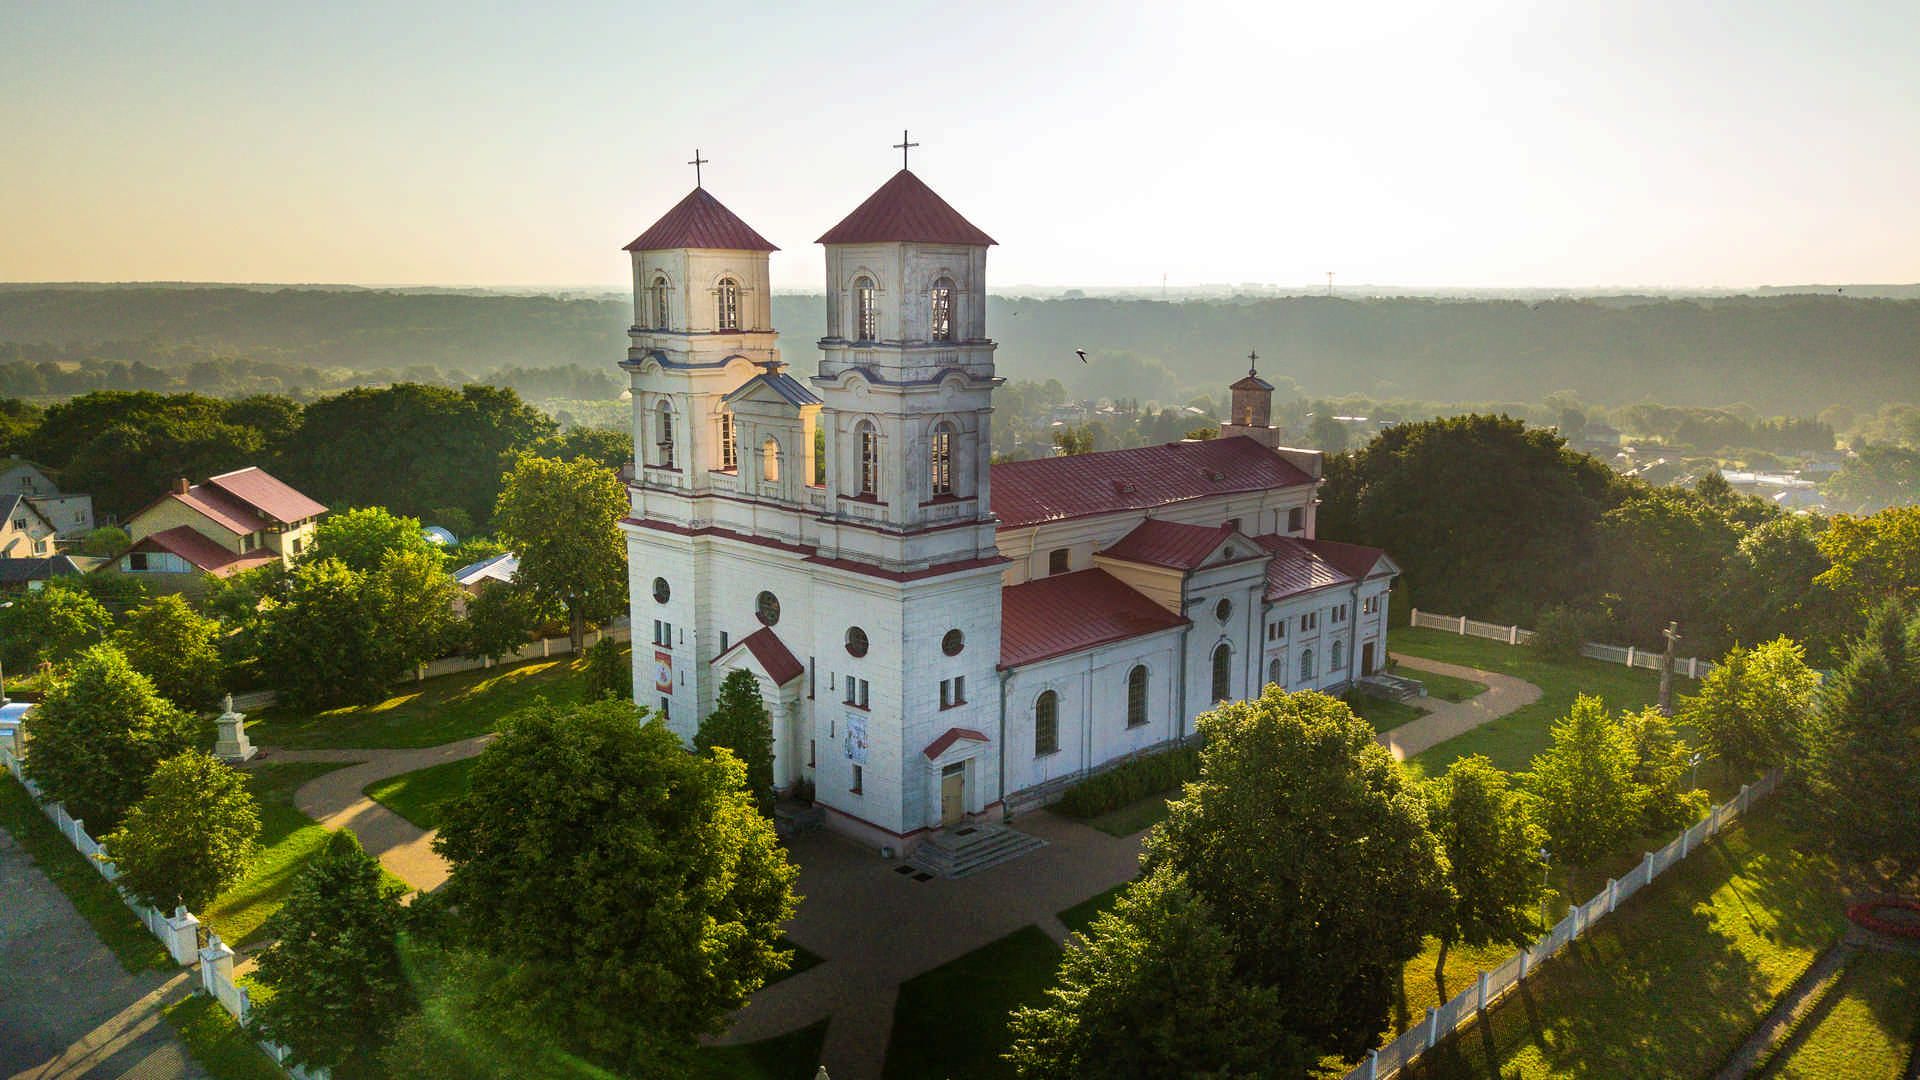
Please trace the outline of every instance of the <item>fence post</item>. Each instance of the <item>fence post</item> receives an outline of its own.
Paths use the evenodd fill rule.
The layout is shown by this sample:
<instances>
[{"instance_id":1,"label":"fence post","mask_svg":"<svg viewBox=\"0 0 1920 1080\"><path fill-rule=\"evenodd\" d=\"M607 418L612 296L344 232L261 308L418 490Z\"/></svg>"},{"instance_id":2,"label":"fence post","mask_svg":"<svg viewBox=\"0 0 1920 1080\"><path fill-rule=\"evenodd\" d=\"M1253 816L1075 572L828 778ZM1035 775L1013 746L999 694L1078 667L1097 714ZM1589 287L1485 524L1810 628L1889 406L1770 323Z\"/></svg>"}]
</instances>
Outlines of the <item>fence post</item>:
<instances>
[{"instance_id":1,"label":"fence post","mask_svg":"<svg viewBox=\"0 0 1920 1080\"><path fill-rule=\"evenodd\" d=\"M1430 1051L1436 1043L1438 1035L1437 1028L1438 1013L1436 1008L1429 1007L1427 1011L1427 1018L1426 1049Z\"/></svg>"},{"instance_id":2,"label":"fence post","mask_svg":"<svg viewBox=\"0 0 1920 1080\"><path fill-rule=\"evenodd\" d=\"M1737 798L1736 809L1743 814L1749 805L1749 797L1750 785L1743 784Z\"/></svg>"},{"instance_id":3,"label":"fence post","mask_svg":"<svg viewBox=\"0 0 1920 1080\"><path fill-rule=\"evenodd\" d=\"M1369 1050L1369 1055L1367 1075L1367 1080L1378 1080L1378 1049Z\"/></svg>"},{"instance_id":4,"label":"fence post","mask_svg":"<svg viewBox=\"0 0 1920 1080\"><path fill-rule=\"evenodd\" d=\"M1688 677L1697 679L1698 675L1698 656L1688 658Z\"/></svg>"},{"instance_id":5,"label":"fence post","mask_svg":"<svg viewBox=\"0 0 1920 1080\"><path fill-rule=\"evenodd\" d=\"M1510 626L1508 645L1519 645L1518 635L1519 629L1517 624Z\"/></svg>"},{"instance_id":6,"label":"fence post","mask_svg":"<svg viewBox=\"0 0 1920 1080\"><path fill-rule=\"evenodd\" d=\"M166 917L167 937L164 943L173 959L183 966L191 966L198 951L199 920L183 906L178 906L172 916Z\"/></svg>"},{"instance_id":7,"label":"fence post","mask_svg":"<svg viewBox=\"0 0 1920 1080\"><path fill-rule=\"evenodd\" d=\"M541 639L542 651L542 658L551 658L550 640L543 635Z\"/></svg>"},{"instance_id":8,"label":"fence post","mask_svg":"<svg viewBox=\"0 0 1920 1080\"><path fill-rule=\"evenodd\" d=\"M1464 637L1467 633L1467 625L1468 621L1467 616L1463 615L1458 618L1458 634Z\"/></svg>"},{"instance_id":9,"label":"fence post","mask_svg":"<svg viewBox=\"0 0 1920 1080\"><path fill-rule=\"evenodd\" d=\"M1518 980L1524 980L1527 976L1528 972L1531 947L1521 949L1519 956L1520 964L1519 969Z\"/></svg>"},{"instance_id":10,"label":"fence post","mask_svg":"<svg viewBox=\"0 0 1920 1080\"><path fill-rule=\"evenodd\" d=\"M1418 628L1419 611L1417 607L1409 607L1409 628Z\"/></svg>"},{"instance_id":11,"label":"fence post","mask_svg":"<svg viewBox=\"0 0 1920 1080\"><path fill-rule=\"evenodd\" d=\"M1625 663L1627 667L1632 668L1635 662L1636 650L1635 646L1627 645L1627 655Z\"/></svg>"},{"instance_id":12,"label":"fence post","mask_svg":"<svg viewBox=\"0 0 1920 1080\"><path fill-rule=\"evenodd\" d=\"M233 985L233 950L222 941L217 933L209 934L208 946L199 950L202 986L211 997L224 1002L219 990L220 984Z\"/></svg>"},{"instance_id":13,"label":"fence post","mask_svg":"<svg viewBox=\"0 0 1920 1080\"><path fill-rule=\"evenodd\" d=\"M1607 905L1606 910L1610 915L1615 909L1617 901L1617 882L1614 878L1609 878L1607 884Z\"/></svg>"},{"instance_id":14,"label":"fence post","mask_svg":"<svg viewBox=\"0 0 1920 1080\"><path fill-rule=\"evenodd\" d=\"M1486 1006L1487 973L1481 970L1477 977L1476 1004L1476 1013L1483 1013Z\"/></svg>"}]
</instances>

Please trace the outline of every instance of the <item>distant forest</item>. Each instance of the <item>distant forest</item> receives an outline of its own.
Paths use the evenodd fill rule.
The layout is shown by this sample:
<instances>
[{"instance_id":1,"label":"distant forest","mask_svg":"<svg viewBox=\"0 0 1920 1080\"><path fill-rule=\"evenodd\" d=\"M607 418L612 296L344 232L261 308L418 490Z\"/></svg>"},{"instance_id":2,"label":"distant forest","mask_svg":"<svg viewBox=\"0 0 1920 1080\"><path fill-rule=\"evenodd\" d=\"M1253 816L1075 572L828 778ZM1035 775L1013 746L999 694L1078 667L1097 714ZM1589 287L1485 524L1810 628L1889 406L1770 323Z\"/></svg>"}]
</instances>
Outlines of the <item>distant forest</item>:
<instances>
[{"instance_id":1,"label":"distant forest","mask_svg":"<svg viewBox=\"0 0 1920 1080\"><path fill-rule=\"evenodd\" d=\"M1533 301L1301 297L1186 301L990 298L989 317L1003 375L1011 379L1058 380L1070 394L1172 403L1213 394L1245 370L1249 348L1260 351L1260 371L1287 394L1448 401L1538 401L1565 391L1592 405L1749 406L1762 415L1812 416L1831 405L1870 413L1887 401L1920 401L1920 301L1803 295L1686 299L1624 297ZM0 396L61 397L101 388L310 395L368 382L477 380L512 386L528 397L587 399L617 394L631 308L629 300L355 290L207 288L14 288L0 289ZM777 295L773 311L790 359L804 369L825 323L820 296Z\"/></svg>"}]
</instances>

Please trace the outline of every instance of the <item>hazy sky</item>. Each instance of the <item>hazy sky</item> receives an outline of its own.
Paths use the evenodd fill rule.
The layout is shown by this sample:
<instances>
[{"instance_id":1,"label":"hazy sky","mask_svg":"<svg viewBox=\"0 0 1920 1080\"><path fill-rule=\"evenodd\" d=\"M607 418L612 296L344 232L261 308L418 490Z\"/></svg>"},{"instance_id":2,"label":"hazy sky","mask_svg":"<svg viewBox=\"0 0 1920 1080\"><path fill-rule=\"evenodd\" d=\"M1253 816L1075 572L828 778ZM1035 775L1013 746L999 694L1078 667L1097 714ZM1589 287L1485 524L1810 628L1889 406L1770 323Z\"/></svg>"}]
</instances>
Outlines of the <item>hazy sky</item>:
<instances>
[{"instance_id":1,"label":"hazy sky","mask_svg":"<svg viewBox=\"0 0 1920 1080\"><path fill-rule=\"evenodd\" d=\"M628 278L622 246L691 188L693 148L708 156L707 187L777 245L775 285L817 284L823 259L813 241L897 169L900 128L913 129L915 171L1000 242L989 265L997 285L1324 281L1456 286L1725 285L1920 281L1920 18L1913 1L1595 4L1141 3L543 3L111 4L0 1L0 278L619 285Z\"/></svg>"}]
</instances>

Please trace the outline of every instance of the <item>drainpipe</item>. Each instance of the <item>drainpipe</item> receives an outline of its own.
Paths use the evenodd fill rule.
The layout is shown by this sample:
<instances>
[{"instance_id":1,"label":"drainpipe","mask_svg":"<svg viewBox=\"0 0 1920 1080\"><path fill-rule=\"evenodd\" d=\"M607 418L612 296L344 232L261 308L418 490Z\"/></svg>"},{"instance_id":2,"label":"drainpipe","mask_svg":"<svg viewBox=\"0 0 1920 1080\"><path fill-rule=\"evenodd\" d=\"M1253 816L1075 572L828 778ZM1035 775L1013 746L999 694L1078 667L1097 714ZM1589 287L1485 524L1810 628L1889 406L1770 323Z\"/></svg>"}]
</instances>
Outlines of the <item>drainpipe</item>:
<instances>
[{"instance_id":1,"label":"drainpipe","mask_svg":"<svg viewBox=\"0 0 1920 1080\"><path fill-rule=\"evenodd\" d=\"M1179 641L1175 674L1176 678L1175 690L1176 742L1184 742L1186 736L1185 721L1185 705L1188 641L1192 626L1190 619L1181 629ZM1187 619L1189 575L1183 574L1181 579L1179 615Z\"/></svg>"},{"instance_id":2,"label":"drainpipe","mask_svg":"<svg viewBox=\"0 0 1920 1080\"><path fill-rule=\"evenodd\" d=\"M997 783L999 797L1002 807L1003 821L1011 819L1011 810L1007 798L1005 777L1006 747L1007 695L1008 682L1012 673L1012 669L1001 669L999 673L999 734L998 743L999 769Z\"/></svg>"},{"instance_id":3,"label":"drainpipe","mask_svg":"<svg viewBox=\"0 0 1920 1080\"><path fill-rule=\"evenodd\" d=\"M1349 676L1348 682L1350 690L1357 680L1358 661L1360 650L1357 646L1361 644L1357 631L1353 631L1350 637L1348 654ZM1347 624L1350 630L1357 625L1360 611L1360 590L1364 580L1357 582L1352 591L1349 616Z\"/></svg>"}]
</instances>

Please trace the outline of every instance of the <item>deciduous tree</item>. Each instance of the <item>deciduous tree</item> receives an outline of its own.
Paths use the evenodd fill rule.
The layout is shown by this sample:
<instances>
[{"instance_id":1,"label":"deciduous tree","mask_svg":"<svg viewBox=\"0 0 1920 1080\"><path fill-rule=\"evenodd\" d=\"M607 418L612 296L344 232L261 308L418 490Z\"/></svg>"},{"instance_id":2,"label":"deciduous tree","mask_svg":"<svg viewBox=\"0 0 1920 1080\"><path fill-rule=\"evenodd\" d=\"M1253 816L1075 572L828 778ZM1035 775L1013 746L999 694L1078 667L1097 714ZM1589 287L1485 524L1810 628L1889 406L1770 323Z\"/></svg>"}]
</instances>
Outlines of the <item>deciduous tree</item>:
<instances>
[{"instance_id":1,"label":"deciduous tree","mask_svg":"<svg viewBox=\"0 0 1920 1080\"><path fill-rule=\"evenodd\" d=\"M167 912L179 903L198 911L243 877L257 855L261 825L257 805L239 773L205 752L190 749L159 763L148 780L146 794L128 810L118 829L102 839L120 872L119 882L154 907Z\"/></svg>"},{"instance_id":2,"label":"deciduous tree","mask_svg":"<svg viewBox=\"0 0 1920 1080\"><path fill-rule=\"evenodd\" d=\"M1845 610L1860 619L1888 600L1920 605L1920 506L1888 508L1865 518L1841 514L1832 518L1816 542L1832 566L1815 580L1835 593Z\"/></svg>"},{"instance_id":3,"label":"deciduous tree","mask_svg":"<svg viewBox=\"0 0 1920 1080\"><path fill-rule=\"evenodd\" d=\"M1535 820L1530 798L1511 785L1509 776L1477 753L1454 761L1443 775L1427 785L1432 826L1445 855L1452 898L1437 931L1441 943L1434 974L1442 998L1447 997L1443 978L1448 951L1456 942L1479 948L1496 943L1524 946L1533 928L1531 913L1543 887L1543 864L1540 853L1548 834Z\"/></svg>"},{"instance_id":4,"label":"deciduous tree","mask_svg":"<svg viewBox=\"0 0 1920 1080\"><path fill-rule=\"evenodd\" d=\"M43 588L18 595L7 608L0 609L0 661L17 671L41 662L67 664L86 648L104 641L114 625L111 613L89 593L58 579Z\"/></svg>"},{"instance_id":5,"label":"deciduous tree","mask_svg":"<svg viewBox=\"0 0 1920 1080\"><path fill-rule=\"evenodd\" d=\"M380 505L331 512L315 525L311 558L334 558L356 571L365 572L378 568L389 553L437 553L438 549L424 535L421 523L417 518L395 515Z\"/></svg>"},{"instance_id":6,"label":"deciduous tree","mask_svg":"<svg viewBox=\"0 0 1920 1080\"><path fill-rule=\"evenodd\" d=\"M1640 830L1647 802L1646 790L1634 779L1637 759L1631 735L1624 726L1608 715L1604 702L1596 696L1579 695L1568 716L1551 725L1551 746L1534 758L1524 786L1537 800L1538 819L1546 832L1555 859L1582 867L1625 846Z\"/></svg>"},{"instance_id":7,"label":"deciduous tree","mask_svg":"<svg viewBox=\"0 0 1920 1080\"><path fill-rule=\"evenodd\" d=\"M176 703L193 709L210 704L219 693L223 667L219 646L219 623L194 611L179 594L166 594L128 613L126 621L114 635L114 641L134 668L149 677L158 693Z\"/></svg>"},{"instance_id":8,"label":"deciduous tree","mask_svg":"<svg viewBox=\"0 0 1920 1080\"><path fill-rule=\"evenodd\" d=\"M517 580L543 601L563 607L569 616L571 643L576 654L582 648L586 622L609 619L626 609L626 548L616 524L628 509L626 490L612 470L586 459L564 461L527 455L518 458L506 478L494 516L499 535L520 557Z\"/></svg>"},{"instance_id":9,"label":"deciduous tree","mask_svg":"<svg viewBox=\"0 0 1920 1080\"><path fill-rule=\"evenodd\" d=\"M1634 712L1624 712L1620 718L1634 752L1633 780L1645 794L1641 824L1644 831L1666 832L1689 826L1704 814L1709 804L1708 794L1691 786L1697 772L1690 763L1693 751L1680 737L1673 720L1653 705Z\"/></svg>"},{"instance_id":10,"label":"deciduous tree","mask_svg":"<svg viewBox=\"0 0 1920 1080\"><path fill-rule=\"evenodd\" d=\"M157 763L186 751L191 743L192 718L156 693L151 680L134 669L118 649L102 644L85 651L63 677L56 679L26 722L31 748L26 758L26 771L49 799L65 803L70 813L86 821L95 836L113 829L127 808L140 798Z\"/></svg>"},{"instance_id":11,"label":"deciduous tree","mask_svg":"<svg viewBox=\"0 0 1920 1080\"><path fill-rule=\"evenodd\" d=\"M1783 636L1750 649L1735 645L1700 683L1698 694L1681 699L1680 716L1698 729L1704 747L1737 777L1745 778L1761 770L1793 761L1803 750L1818 677L1805 663L1802 646Z\"/></svg>"}]
</instances>

